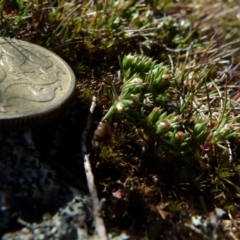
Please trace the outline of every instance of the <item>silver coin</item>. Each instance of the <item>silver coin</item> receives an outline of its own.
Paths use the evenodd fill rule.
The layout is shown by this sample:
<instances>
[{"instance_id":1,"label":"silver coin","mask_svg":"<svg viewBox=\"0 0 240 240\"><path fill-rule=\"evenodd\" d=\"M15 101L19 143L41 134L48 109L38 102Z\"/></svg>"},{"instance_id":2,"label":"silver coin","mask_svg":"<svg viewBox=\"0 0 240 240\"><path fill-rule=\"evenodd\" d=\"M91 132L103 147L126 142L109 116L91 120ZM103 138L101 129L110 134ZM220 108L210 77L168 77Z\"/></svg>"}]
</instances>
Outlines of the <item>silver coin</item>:
<instances>
[{"instance_id":1,"label":"silver coin","mask_svg":"<svg viewBox=\"0 0 240 240\"><path fill-rule=\"evenodd\" d=\"M45 122L55 117L62 112L64 107L74 92L76 80L73 72L67 63L57 55L46 49L37 45L18 40L6 38L0 38L0 130L29 128Z\"/></svg>"}]
</instances>

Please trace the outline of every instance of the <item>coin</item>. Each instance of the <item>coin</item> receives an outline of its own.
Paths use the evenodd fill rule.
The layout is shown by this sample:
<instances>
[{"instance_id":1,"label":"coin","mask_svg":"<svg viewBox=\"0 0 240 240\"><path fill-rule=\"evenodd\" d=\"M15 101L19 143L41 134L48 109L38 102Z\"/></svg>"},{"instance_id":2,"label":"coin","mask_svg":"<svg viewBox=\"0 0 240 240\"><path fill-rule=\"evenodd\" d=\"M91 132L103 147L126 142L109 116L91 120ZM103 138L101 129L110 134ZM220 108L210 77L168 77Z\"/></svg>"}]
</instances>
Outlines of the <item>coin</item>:
<instances>
[{"instance_id":1,"label":"coin","mask_svg":"<svg viewBox=\"0 0 240 240\"><path fill-rule=\"evenodd\" d=\"M44 48L34 44L14 39L4 38L0 38L0 130L14 130L30 128L50 120L63 112L64 108L74 92L76 80L73 72L67 63L57 55Z\"/></svg>"}]
</instances>

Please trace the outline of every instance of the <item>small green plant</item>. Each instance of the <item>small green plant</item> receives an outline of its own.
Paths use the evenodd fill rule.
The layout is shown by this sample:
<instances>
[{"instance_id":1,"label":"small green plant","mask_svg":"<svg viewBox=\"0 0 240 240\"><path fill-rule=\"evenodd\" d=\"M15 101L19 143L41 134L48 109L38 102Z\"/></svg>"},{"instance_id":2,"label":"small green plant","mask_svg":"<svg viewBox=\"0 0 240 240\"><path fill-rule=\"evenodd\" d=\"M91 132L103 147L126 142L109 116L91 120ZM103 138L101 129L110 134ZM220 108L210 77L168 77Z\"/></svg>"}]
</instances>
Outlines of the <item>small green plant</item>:
<instances>
[{"instance_id":1,"label":"small green plant","mask_svg":"<svg viewBox=\"0 0 240 240\"><path fill-rule=\"evenodd\" d=\"M103 118L103 121L111 119L114 115L121 116L137 124L139 128L143 130L143 136L147 144L154 144L158 153L162 151L181 156L193 157L194 148L200 149L203 155L212 149L216 148L223 153L227 150L226 141L237 138L239 133L238 119L230 114L224 106L229 105L228 99L223 103L222 94L217 86L212 83L219 80L217 76L215 80L210 78L202 80L209 70L205 66L201 69L193 70L183 73L172 73L168 64L158 63L150 58L140 55L128 55L119 61L120 65L119 80L123 83L119 94L114 90L113 92L114 100L109 110ZM211 92L203 99L199 96L205 88L205 84L212 84ZM215 100L215 107L208 109L211 99ZM179 84L185 84L178 89ZM217 92L220 96L216 96ZM225 117L228 113L229 117ZM214 85L216 89L213 89Z\"/></svg>"}]
</instances>

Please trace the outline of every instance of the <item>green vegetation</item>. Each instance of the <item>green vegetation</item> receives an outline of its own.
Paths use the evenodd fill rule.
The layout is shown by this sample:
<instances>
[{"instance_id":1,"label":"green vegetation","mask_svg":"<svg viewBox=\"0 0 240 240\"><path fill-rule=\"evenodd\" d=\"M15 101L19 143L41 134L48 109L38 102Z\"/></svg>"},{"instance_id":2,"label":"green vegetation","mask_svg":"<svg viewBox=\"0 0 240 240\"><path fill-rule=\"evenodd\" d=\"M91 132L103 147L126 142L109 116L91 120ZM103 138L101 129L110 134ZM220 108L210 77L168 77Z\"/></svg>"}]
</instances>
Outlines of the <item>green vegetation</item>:
<instances>
[{"instance_id":1,"label":"green vegetation","mask_svg":"<svg viewBox=\"0 0 240 240\"><path fill-rule=\"evenodd\" d=\"M239 219L240 173L239 149L240 125L239 105L240 47L240 8L236 1L168 1L145 1L141 0L97 1L36 1L11 1L3 0L0 4L0 36L17 38L35 43L54 51L66 60L74 70L78 80L77 89L79 99L86 109L89 105L92 94L98 97L98 109L94 120L106 123L109 133L95 139L91 157L99 195L107 199L107 210L103 213L108 231L114 234L125 231L136 239L173 239L239 239L240 233L237 223ZM214 208L222 208L226 213L226 220L222 221L214 212ZM199 215L204 219L201 226L196 227L192 222L192 218ZM213 214L217 218L216 222L211 222Z\"/></svg>"}]
</instances>

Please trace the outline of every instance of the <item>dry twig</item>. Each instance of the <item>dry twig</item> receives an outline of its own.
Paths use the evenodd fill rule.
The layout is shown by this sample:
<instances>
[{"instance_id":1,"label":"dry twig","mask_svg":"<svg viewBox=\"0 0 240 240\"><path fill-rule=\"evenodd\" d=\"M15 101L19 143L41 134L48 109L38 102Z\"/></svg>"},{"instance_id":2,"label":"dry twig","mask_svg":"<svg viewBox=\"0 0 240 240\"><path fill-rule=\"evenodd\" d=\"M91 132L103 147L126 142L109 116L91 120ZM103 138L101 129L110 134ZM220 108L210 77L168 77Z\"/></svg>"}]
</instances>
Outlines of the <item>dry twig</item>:
<instances>
[{"instance_id":1,"label":"dry twig","mask_svg":"<svg viewBox=\"0 0 240 240\"><path fill-rule=\"evenodd\" d=\"M92 204L93 214L96 229L95 236L98 239L105 240L109 239L107 237L107 233L105 227L104 222L99 211L99 207L100 205L97 193L96 187L94 183L94 178L93 174L91 170L91 165L89 157L89 154L87 153L86 140L87 135L91 124L92 118L93 113L96 106L96 97L94 96L92 100L92 102L89 113L87 121L87 124L83 132L82 137L82 152L84 156L84 165L87 181Z\"/></svg>"}]
</instances>

